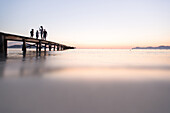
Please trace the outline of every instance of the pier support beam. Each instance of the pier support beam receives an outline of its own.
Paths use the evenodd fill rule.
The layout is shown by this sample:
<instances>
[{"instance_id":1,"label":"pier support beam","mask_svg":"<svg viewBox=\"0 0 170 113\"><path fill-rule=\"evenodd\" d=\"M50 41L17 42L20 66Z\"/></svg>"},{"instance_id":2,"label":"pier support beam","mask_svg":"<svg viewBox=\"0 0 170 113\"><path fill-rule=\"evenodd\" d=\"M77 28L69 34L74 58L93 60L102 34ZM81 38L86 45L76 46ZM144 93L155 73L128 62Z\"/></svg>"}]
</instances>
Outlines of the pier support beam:
<instances>
[{"instance_id":1,"label":"pier support beam","mask_svg":"<svg viewBox=\"0 0 170 113\"><path fill-rule=\"evenodd\" d=\"M63 46L61 45L60 49L61 48L60 50L62 51L63 50Z\"/></svg>"},{"instance_id":2,"label":"pier support beam","mask_svg":"<svg viewBox=\"0 0 170 113\"><path fill-rule=\"evenodd\" d=\"M45 44L44 50L46 53L46 45L48 44Z\"/></svg>"},{"instance_id":3,"label":"pier support beam","mask_svg":"<svg viewBox=\"0 0 170 113\"><path fill-rule=\"evenodd\" d=\"M63 46L63 50L65 50L66 46Z\"/></svg>"},{"instance_id":4,"label":"pier support beam","mask_svg":"<svg viewBox=\"0 0 170 113\"><path fill-rule=\"evenodd\" d=\"M59 51L59 44L57 44L57 51Z\"/></svg>"},{"instance_id":5,"label":"pier support beam","mask_svg":"<svg viewBox=\"0 0 170 113\"><path fill-rule=\"evenodd\" d=\"M26 52L26 42L24 38L23 40L23 46L22 47L23 55L25 58Z\"/></svg>"},{"instance_id":6,"label":"pier support beam","mask_svg":"<svg viewBox=\"0 0 170 113\"><path fill-rule=\"evenodd\" d=\"M39 41L39 52L41 52L41 41Z\"/></svg>"},{"instance_id":7,"label":"pier support beam","mask_svg":"<svg viewBox=\"0 0 170 113\"><path fill-rule=\"evenodd\" d=\"M40 43L36 43L36 52L38 52L38 44Z\"/></svg>"},{"instance_id":8,"label":"pier support beam","mask_svg":"<svg viewBox=\"0 0 170 113\"><path fill-rule=\"evenodd\" d=\"M5 56L7 56L7 39L4 39L4 44Z\"/></svg>"},{"instance_id":9,"label":"pier support beam","mask_svg":"<svg viewBox=\"0 0 170 113\"><path fill-rule=\"evenodd\" d=\"M51 43L49 43L49 51L51 51Z\"/></svg>"},{"instance_id":10,"label":"pier support beam","mask_svg":"<svg viewBox=\"0 0 170 113\"><path fill-rule=\"evenodd\" d=\"M54 50L52 51L55 51L56 45L54 43Z\"/></svg>"},{"instance_id":11,"label":"pier support beam","mask_svg":"<svg viewBox=\"0 0 170 113\"><path fill-rule=\"evenodd\" d=\"M6 41L5 36L0 34L0 55L3 56L7 56L7 39Z\"/></svg>"},{"instance_id":12,"label":"pier support beam","mask_svg":"<svg viewBox=\"0 0 170 113\"><path fill-rule=\"evenodd\" d=\"M62 45L60 45L60 51L62 51Z\"/></svg>"},{"instance_id":13,"label":"pier support beam","mask_svg":"<svg viewBox=\"0 0 170 113\"><path fill-rule=\"evenodd\" d=\"M27 48L26 50L27 47L25 39L23 39L22 49L23 53L24 56L26 53Z\"/></svg>"}]
</instances>

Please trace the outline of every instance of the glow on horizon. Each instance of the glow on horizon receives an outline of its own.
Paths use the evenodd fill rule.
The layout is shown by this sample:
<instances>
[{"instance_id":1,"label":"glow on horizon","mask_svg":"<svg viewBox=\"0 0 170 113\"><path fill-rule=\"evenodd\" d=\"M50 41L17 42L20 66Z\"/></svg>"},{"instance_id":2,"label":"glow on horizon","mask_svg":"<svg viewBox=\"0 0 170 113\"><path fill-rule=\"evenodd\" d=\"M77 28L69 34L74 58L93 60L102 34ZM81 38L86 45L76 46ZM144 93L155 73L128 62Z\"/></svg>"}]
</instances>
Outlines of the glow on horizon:
<instances>
[{"instance_id":1,"label":"glow on horizon","mask_svg":"<svg viewBox=\"0 0 170 113\"><path fill-rule=\"evenodd\" d=\"M131 0L123 0L119 1L115 0L90 0L85 1L75 0L70 1L68 0L51 0L47 1L35 0L24 1L20 0L1 0L1 4L0 11L1 15L0 22L0 31L19 34L29 36L29 30L33 28L36 30L42 24L48 32L48 40L56 41L61 43L70 45L75 46L78 48L105 48L112 49L118 48L127 49L138 46L151 46L170 45L170 8L170 1L166 0L137 0L139 1Z\"/></svg>"}]
</instances>

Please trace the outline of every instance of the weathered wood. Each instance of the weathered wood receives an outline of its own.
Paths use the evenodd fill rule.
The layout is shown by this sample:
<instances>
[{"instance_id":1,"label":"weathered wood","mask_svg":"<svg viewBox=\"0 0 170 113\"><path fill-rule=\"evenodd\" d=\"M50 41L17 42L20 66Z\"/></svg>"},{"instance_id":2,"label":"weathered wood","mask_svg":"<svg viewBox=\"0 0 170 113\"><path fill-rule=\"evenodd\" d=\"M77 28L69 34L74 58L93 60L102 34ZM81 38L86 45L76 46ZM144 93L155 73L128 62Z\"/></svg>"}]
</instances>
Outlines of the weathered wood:
<instances>
[{"instance_id":1,"label":"weathered wood","mask_svg":"<svg viewBox=\"0 0 170 113\"><path fill-rule=\"evenodd\" d=\"M56 45L54 43L54 47L53 51L55 51Z\"/></svg>"},{"instance_id":2,"label":"weathered wood","mask_svg":"<svg viewBox=\"0 0 170 113\"><path fill-rule=\"evenodd\" d=\"M4 51L6 57L7 55L7 41L8 40L4 39Z\"/></svg>"},{"instance_id":3,"label":"weathered wood","mask_svg":"<svg viewBox=\"0 0 170 113\"><path fill-rule=\"evenodd\" d=\"M22 50L24 52L26 52L26 43L25 39L23 39L23 43Z\"/></svg>"},{"instance_id":4,"label":"weathered wood","mask_svg":"<svg viewBox=\"0 0 170 113\"><path fill-rule=\"evenodd\" d=\"M63 50L67 49L66 48L65 44L63 47Z\"/></svg>"},{"instance_id":5,"label":"weathered wood","mask_svg":"<svg viewBox=\"0 0 170 113\"><path fill-rule=\"evenodd\" d=\"M0 55L2 56L6 56L7 54L7 40L6 40L4 35L2 34L0 34Z\"/></svg>"},{"instance_id":6,"label":"weathered wood","mask_svg":"<svg viewBox=\"0 0 170 113\"><path fill-rule=\"evenodd\" d=\"M59 51L60 47L59 48L59 44L57 44L57 51Z\"/></svg>"},{"instance_id":7,"label":"weathered wood","mask_svg":"<svg viewBox=\"0 0 170 113\"><path fill-rule=\"evenodd\" d=\"M45 44L44 51L46 51L46 45L48 44Z\"/></svg>"},{"instance_id":8,"label":"weathered wood","mask_svg":"<svg viewBox=\"0 0 170 113\"><path fill-rule=\"evenodd\" d=\"M39 43L36 43L36 52L38 52L38 47Z\"/></svg>"},{"instance_id":9,"label":"weathered wood","mask_svg":"<svg viewBox=\"0 0 170 113\"><path fill-rule=\"evenodd\" d=\"M51 43L49 43L49 51L51 51Z\"/></svg>"},{"instance_id":10,"label":"weathered wood","mask_svg":"<svg viewBox=\"0 0 170 113\"><path fill-rule=\"evenodd\" d=\"M26 55L26 42L24 38L23 40L23 47L22 45L23 57L27 56Z\"/></svg>"},{"instance_id":11,"label":"weathered wood","mask_svg":"<svg viewBox=\"0 0 170 113\"><path fill-rule=\"evenodd\" d=\"M0 36L1 35L5 36L5 39L15 41L23 41L24 38L26 41L27 42L35 43L39 43L40 40L41 40L42 45L43 44L47 44L51 43L52 45L56 44L57 46L58 43L50 41L44 40L32 38L28 37L22 36L11 34L0 32ZM63 45L61 44L60 44L58 45Z\"/></svg>"},{"instance_id":12,"label":"weathered wood","mask_svg":"<svg viewBox=\"0 0 170 113\"><path fill-rule=\"evenodd\" d=\"M4 48L4 37L5 39L4 35L0 35L0 52L3 53L4 53L5 49Z\"/></svg>"},{"instance_id":13,"label":"weathered wood","mask_svg":"<svg viewBox=\"0 0 170 113\"><path fill-rule=\"evenodd\" d=\"M41 39L39 42L39 52L41 52Z\"/></svg>"},{"instance_id":14,"label":"weathered wood","mask_svg":"<svg viewBox=\"0 0 170 113\"><path fill-rule=\"evenodd\" d=\"M63 45L61 45L61 52L63 49Z\"/></svg>"},{"instance_id":15,"label":"weathered wood","mask_svg":"<svg viewBox=\"0 0 170 113\"><path fill-rule=\"evenodd\" d=\"M8 40L15 41L22 41L23 43L23 48L22 48L24 53L26 53L26 42L28 42L35 43L36 47L36 51L39 52L37 51L41 51L42 46L40 45L45 44L45 51L46 51L47 46L46 45L50 45L48 47L49 47L49 51L51 51L52 47L50 46L54 45L54 52L56 48L57 45L57 51L67 49L73 49L76 47L72 47L61 44L54 42L40 39L36 39L28 37L22 36L11 34L0 32L0 54L7 55L7 42Z\"/></svg>"}]
</instances>

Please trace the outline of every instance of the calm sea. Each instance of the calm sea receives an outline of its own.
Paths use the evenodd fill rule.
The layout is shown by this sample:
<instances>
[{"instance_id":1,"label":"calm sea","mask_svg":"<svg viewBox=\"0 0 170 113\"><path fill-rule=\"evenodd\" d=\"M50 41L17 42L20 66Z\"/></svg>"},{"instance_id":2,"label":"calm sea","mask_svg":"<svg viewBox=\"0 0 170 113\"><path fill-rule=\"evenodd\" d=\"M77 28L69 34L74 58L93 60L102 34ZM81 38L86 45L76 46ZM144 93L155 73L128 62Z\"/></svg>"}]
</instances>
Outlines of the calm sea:
<instances>
[{"instance_id":1,"label":"calm sea","mask_svg":"<svg viewBox=\"0 0 170 113\"><path fill-rule=\"evenodd\" d=\"M170 113L170 50L140 50L118 49L80 49L61 51L41 52L41 54L37 53L32 50L28 50L25 58L23 57L20 49L10 49L8 52L8 59L0 59L0 113Z\"/></svg>"}]
</instances>

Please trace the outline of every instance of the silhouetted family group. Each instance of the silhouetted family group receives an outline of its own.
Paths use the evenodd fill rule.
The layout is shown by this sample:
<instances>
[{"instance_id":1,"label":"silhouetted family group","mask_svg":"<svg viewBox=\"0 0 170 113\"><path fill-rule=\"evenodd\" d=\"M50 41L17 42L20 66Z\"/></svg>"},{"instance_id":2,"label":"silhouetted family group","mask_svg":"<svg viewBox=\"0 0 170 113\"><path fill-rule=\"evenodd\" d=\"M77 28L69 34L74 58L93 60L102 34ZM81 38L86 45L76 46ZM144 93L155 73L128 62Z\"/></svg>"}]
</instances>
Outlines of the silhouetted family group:
<instances>
[{"instance_id":1,"label":"silhouetted family group","mask_svg":"<svg viewBox=\"0 0 170 113\"><path fill-rule=\"evenodd\" d=\"M36 39L40 38L39 37L39 33L41 37L41 39L42 39L46 40L47 34L47 32L44 28L43 30L43 26L40 26L39 30L36 31ZM34 35L34 29L31 29L30 33L31 37L32 39Z\"/></svg>"}]
</instances>

